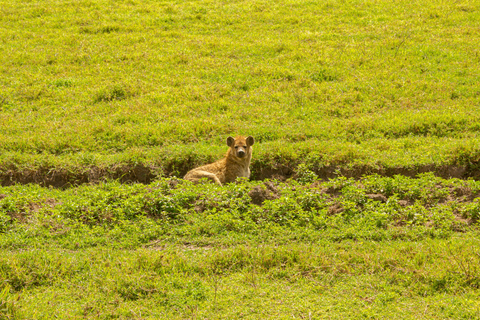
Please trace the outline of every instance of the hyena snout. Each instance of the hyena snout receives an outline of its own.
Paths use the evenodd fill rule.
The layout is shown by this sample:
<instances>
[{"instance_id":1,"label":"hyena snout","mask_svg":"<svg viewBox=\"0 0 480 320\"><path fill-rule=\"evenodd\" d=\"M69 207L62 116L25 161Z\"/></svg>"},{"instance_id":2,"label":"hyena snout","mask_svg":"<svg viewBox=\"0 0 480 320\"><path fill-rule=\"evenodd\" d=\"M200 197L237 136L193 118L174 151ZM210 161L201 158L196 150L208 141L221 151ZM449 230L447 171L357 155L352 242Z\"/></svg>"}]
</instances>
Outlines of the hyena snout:
<instances>
[{"instance_id":1,"label":"hyena snout","mask_svg":"<svg viewBox=\"0 0 480 320\"><path fill-rule=\"evenodd\" d=\"M246 150L243 148L238 148L237 152L237 156L240 158L243 158L246 154Z\"/></svg>"}]
</instances>

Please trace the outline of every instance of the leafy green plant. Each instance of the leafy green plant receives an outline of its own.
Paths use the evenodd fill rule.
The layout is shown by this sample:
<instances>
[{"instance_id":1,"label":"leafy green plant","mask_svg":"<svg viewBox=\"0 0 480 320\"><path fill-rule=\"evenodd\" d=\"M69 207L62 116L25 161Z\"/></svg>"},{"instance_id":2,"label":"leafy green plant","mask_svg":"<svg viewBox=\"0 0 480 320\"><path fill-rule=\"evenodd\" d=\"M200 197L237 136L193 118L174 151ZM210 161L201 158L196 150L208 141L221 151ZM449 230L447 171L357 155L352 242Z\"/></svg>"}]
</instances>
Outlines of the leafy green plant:
<instances>
[{"instance_id":1,"label":"leafy green plant","mask_svg":"<svg viewBox=\"0 0 480 320\"><path fill-rule=\"evenodd\" d=\"M318 178L316 174L307 167L307 165L303 164L298 165L297 170L296 168L297 174L297 179L299 182L304 184L313 182Z\"/></svg>"},{"instance_id":2,"label":"leafy green plant","mask_svg":"<svg viewBox=\"0 0 480 320\"><path fill-rule=\"evenodd\" d=\"M480 218L480 211L479 198L474 198L473 202L465 204L461 210L462 215L466 218L471 220L474 223L478 222Z\"/></svg>"}]
</instances>

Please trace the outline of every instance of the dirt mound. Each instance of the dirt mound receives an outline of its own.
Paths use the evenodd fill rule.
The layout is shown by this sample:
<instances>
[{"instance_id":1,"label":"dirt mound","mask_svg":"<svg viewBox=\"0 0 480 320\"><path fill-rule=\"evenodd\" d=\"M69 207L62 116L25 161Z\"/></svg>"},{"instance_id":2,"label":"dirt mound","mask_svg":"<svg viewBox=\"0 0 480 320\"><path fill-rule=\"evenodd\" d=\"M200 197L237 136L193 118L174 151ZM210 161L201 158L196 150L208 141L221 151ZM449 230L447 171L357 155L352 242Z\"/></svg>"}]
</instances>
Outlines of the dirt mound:
<instances>
[{"instance_id":1,"label":"dirt mound","mask_svg":"<svg viewBox=\"0 0 480 320\"><path fill-rule=\"evenodd\" d=\"M263 185L260 185L253 188L248 194L251 198L253 203L257 205L263 205L264 200L272 200L277 199L281 196L280 195L278 190L272 181L265 181Z\"/></svg>"},{"instance_id":2,"label":"dirt mound","mask_svg":"<svg viewBox=\"0 0 480 320\"><path fill-rule=\"evenodd\" d=\"M387 202L388 198L385 195L381 194L366 194L366 197L375 201L383 202L383 203Z\"/></svg>"}]
</instances>

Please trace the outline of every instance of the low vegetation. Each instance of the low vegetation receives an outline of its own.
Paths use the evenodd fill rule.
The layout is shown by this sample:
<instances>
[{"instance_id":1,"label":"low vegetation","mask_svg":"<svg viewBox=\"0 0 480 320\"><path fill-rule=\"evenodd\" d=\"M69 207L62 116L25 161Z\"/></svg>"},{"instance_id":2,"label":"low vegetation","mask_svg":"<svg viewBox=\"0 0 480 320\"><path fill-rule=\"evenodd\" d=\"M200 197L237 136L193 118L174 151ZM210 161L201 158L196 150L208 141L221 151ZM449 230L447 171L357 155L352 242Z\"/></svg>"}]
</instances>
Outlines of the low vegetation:
<instances>
[{"instance_id":1,"label":"low vegetation","mask_svg":"<svg viewBox=\"0 0 480 320\"><path fill-rule=\"evenodd\" d=\"M61 190L33 185L0 188L0 280L2 290L0 315L8 319L57 317L66 319L85 318L276 318L281 317L344 318L361 316L375 318L474 318L479 315L480 255L478 233L480 184L473 180L446 180L427 173L416 178L369 176L356 180L340 176L327 182L318 180L312 171L303 167L296 180L252 182L242 181L222 187L211 184L194 185L185 180L163 179L148 185L112 182Z\"/></svg>"}]
</instances>

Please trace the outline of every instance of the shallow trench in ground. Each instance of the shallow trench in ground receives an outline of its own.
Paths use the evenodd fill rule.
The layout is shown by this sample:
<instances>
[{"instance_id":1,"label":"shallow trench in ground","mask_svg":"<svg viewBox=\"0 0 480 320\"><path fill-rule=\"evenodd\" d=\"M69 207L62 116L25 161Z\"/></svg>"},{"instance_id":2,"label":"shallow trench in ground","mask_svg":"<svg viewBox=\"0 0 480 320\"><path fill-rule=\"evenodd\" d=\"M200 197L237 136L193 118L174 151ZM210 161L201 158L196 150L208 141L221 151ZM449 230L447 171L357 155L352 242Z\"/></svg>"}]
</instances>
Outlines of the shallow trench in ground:
<instances>
[{"instance_id":1,"label":"shallow trench in ground","mask_svg":"<svg viewBox=\"0 0 480 320\"><path fill-rule=\"evenodd\" d=\"M0 185L4 186L33 183L48 187L63 188L90 183L96 183L107 180L117 180L123 183L149 183L161 177L182 177L191 168L187 163L179 167L160 169L138 164L136 165L120 165L104 168L97 167L81 168L74 172L61 168L47 168L0 171ZM320 179L325 180L336 177L340 174L346 177L360 178L365 175L374 174L385 176L403 175L410 177L414 177L422 173L431 172L440 177L447 179L453 178L464 179L471 178L480 179L480 170L471 166L465 166L445 165L441 166L429 165L418 166L413 168L399 167L384 168L361 165L351 166L330 165L311 169ZM287 165L268 166L252 165L251 169L252 173L251 180L258 180L275 179L281 181L296 177L296 167Z\"/></svg>"}]
</instances>

